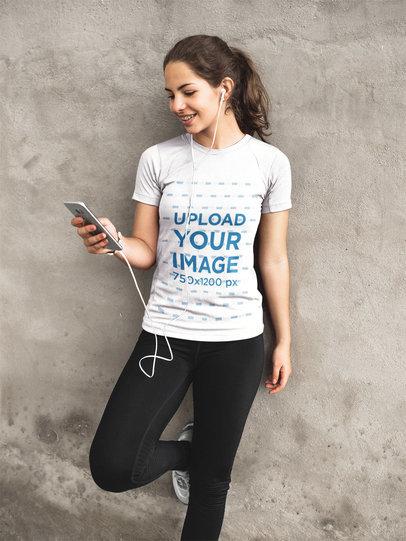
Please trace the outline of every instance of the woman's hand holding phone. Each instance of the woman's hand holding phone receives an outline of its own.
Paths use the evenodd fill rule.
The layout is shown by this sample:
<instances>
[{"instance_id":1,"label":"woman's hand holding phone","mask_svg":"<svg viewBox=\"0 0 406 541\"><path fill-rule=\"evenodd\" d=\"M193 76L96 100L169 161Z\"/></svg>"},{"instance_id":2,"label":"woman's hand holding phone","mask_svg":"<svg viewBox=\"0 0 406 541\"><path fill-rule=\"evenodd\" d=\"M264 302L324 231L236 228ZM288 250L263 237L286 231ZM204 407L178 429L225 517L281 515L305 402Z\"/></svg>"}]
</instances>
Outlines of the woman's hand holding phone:
<instances>
[{"instance_id":1,"label":"woman's hand holding phone","mask_svg":"<svg viewBox=\"0 0 406 541\"><path fill-rule=\"evenodd\" d=\"M110 252L105 247L108 243L105 233L101 233L96 235L92 232L96 230L96 226L91 224L85 225L82 217L74 217L71 221L72 225L77 228L78 235L82 238L88 253L95 254L105 254ZM102 225L106 228L113 237L117 239L117 231L115 227L109 219L103 217L98 219Z\"/></svg>"}]
</instances>

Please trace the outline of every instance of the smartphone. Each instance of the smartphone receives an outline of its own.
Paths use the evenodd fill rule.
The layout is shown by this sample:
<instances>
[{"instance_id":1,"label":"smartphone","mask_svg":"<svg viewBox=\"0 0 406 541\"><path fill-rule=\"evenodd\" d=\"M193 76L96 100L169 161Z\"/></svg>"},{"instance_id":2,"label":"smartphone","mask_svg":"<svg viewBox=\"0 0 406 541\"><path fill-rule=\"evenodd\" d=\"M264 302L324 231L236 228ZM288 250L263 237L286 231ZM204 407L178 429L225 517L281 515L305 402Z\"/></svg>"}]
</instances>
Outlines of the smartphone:
<instances>
[{"instance_id":1,"label":"smartphone","mask_svg":"<svg viewBox=\"0 0 406 541\"><path fill-rule=\"evenodd\" d=\"M69 211L76 217L82 217L84 221L84 225L88 225L92 224L96 226L96 230L90 233L93 235L97 235L103 232L106 234L106 239L108 243L104 248L111 251L122 250L123 248L119 241L114 238L111 234L101 223L97 218L90 210L83 201L78 201L74 202L64 202L64 204Z\"/></svg>"}]
</instances>

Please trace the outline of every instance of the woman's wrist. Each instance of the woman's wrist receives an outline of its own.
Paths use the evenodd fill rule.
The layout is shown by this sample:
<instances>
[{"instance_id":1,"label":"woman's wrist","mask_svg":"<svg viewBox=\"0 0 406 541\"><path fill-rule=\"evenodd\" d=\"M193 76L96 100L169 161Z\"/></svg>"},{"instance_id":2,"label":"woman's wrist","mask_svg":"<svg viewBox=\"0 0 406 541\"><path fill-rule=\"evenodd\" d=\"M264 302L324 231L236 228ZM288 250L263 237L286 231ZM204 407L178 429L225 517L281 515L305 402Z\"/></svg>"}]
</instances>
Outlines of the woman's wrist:
<instances>
[{"instance_id":1,"label":"woman's wrist","mask_svg":"<svg viewBox=\"0 0 406 541\"><path fill-rule=\"evenodd\" d=\"M290 346L291 344L291 337L289 336L284 336L276 339L276 343L277 345L281 345Z\"/></svg>"},{"instance_id":2,"label":"woman's wrist","mask_svg":"<svg viewBox=\"0 0 406 541\"><path fill-rule=\"evenodd\" d=\"M117 231L117 237L119 242L123 248L121 249L123 250L116 250L114 251L114 255L118 257L120 260L124 260L124 258L120 255L123 251L124 252L126 246L125 243L125 237L121 234L120 230L118 233Z\"/></svg>"}]
</instances>

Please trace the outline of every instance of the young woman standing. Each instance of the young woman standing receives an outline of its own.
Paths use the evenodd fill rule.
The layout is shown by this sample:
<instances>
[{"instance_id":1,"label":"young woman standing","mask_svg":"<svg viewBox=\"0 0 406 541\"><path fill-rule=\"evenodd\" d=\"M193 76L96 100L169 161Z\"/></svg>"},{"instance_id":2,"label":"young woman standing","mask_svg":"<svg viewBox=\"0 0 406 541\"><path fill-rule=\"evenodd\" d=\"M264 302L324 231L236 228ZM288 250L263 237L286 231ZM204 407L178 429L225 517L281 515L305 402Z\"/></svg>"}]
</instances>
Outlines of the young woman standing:
<instances>
[{"instance_id":1,"label":"young woman standing","mask_svg":"<svg viewBox=\"0 0 406 541\"><path fill-rule=\"evenodd\" d=\"M132 236L120 238L128 261L136 268L147 269L156 264L150 296L137 343L109 398L90 449L90 468L94 480L103 490L120 492L143 486L171 470L176 494L188 506L180 540L217 540L221 531L233 464L246 422L262 376L264 356L262 296L258 290L253 261L253 244L257 230L259 241L259 266L275 330L276 344L272 357L273 369L265 384L271 394L285 388L290 372L289 271L287 248L288 211L291 207L291 172L288 158L283 152L263 139L264 129L268 127L267 113L269 98L252 61L244 52L228 45L217 36L195 35L180 40L165 56L163 67L170 108L183 124L185 132L178 136L151 146L141 154L132 198L137 201ZM191 383L193 387L194 420L184 427L177 441L159 440L160 435L177 410ZM92 236L91 229L75 217L72 221L90 254L107 253L102 235ZM159 359L148 373L146 360L153 357L156 335ZM116 238L116 227L106 218L99 219ZM166 335L171 343L172 359L163 357L169 353ZM186 280L189 290L188 303L183 292ZM119 251L115 256L124 261Z\"/></svg>"}]
</instances>

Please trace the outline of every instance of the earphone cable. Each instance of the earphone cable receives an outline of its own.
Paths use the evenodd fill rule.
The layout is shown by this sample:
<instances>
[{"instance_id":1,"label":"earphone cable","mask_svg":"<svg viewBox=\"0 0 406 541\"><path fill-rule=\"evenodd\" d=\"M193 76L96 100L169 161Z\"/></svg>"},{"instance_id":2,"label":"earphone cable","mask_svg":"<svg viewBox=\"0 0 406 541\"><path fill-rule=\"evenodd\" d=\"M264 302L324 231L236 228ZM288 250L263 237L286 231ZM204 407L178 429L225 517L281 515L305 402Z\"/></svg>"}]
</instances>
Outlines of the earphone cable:
<instances>
[{"instance_id":1,"label":"earphone cable","mask_svg":"<svg viewBox=\"0 0 406 541\"><path fill-rule=\"evenodd\" d=\"M147 355L142 357L139 361L139 367L145 375L151 378L154 376L155 370L156 359L159 359L167 361L172 361L174 357L171 347L165 332L166 327L173 321L175 321L183 315L189 303L189 297L188 280L186 279L187 302L183 312L176 317L171 319L163 328L163 333L169 348L171 357L169 358L157 355L158 345L158 337L154 332L155 340L155 351L153 355ZM214 134L211 146L208 151L206 151L203 157L196 166L195 161L193 147L193 134L190 134L190 145L192 160L192 191L188 207L188 214L185 223L185 227L183 239L184 245L187 237L187 229L189 220L192 201L194 193L195 179L195 173L198 167L211 151L214 145L218 127L219 117L223 100L224 91L222 91L220 102L218 109ZM152 320L138 285L131 266L123 251L121 251L129 269L136 287L149 318ZM142 360L148 358L153 358L152 372L150 376L142 367Z\"/></svg>"}]
</instances>

